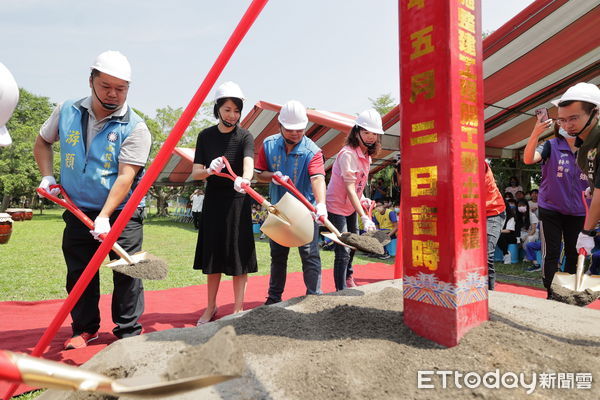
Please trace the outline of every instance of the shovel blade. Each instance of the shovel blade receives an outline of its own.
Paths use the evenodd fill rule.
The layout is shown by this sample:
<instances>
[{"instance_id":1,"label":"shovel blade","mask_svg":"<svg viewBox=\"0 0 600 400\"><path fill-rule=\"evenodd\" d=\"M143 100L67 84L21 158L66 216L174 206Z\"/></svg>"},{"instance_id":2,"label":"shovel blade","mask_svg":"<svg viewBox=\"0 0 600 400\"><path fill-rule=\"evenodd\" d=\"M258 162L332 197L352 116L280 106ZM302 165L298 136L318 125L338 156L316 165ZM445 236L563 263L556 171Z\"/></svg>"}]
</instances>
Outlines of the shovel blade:
<instances>
[{"instance_id":1,"label":"shovel blade","mask_svg":"<svg viewBox=\"0 0 600 400\"><path fill-rule=\"evenodd\" d=\"M576 290L577 285L577 281L576 274L571 274L563 272L556 272L553 279L552 283L568 289L574 291Z\"/></svg>"},{"instance_id":2,"label":"shovel blade","mask_svg":"<svg viewBox=\"0 0 600 400\"><path fill-rule=\"evenodd\" d=\"M125 259L121 258L119 259L106 264L107 267L112 268L123 266L127 266L130 265ZM136 264L142 261L147 259L147 252L140 252L129 256L131 257L131 258Z\"/></svg>"},{"instance_id":3,"label":"shovel blade","mask_svg":"<svg viewBox=\"0 0 600 400\"><path fill-rule=\"evenodd\" d=\"M311 242L314 236L314 224L312 216L306 207L297 199L287 192L274 207L277 211L277 214L270 213L261 227L261 231L275 242L286 247L299 247Z\"/></svg>"},{"instance_id":4,"label":"shovel blade","mask_svg":"<svg viewBox=\"0 0 600 400\"><path fill-rule=\"evenodd\" d=\"M140 397L153 398L172 395L183 392L203 388L233 379L240 376L226 375L213 375L211 376L183 378L171 381L159 381L159 377L138 377L126 378L117 380L112 383L112 394L125 395L129 397Z\"/></svg>"},{"instance_id":5,"label":"shovel blade","mask_svg":"<svg viewBox=\"0 0 600 400\"><path fill-rule=\"evenodd\" d=\"M600 292L600 275L584 275L582 278L581 286L581 290L583 291L587 289L594 291Z\"/></svg>"},{"instance_id":6,"label":"shovel blade","mask_svg":"<svg viewBox=\"0 0 600 400\"><path fill-rule=\"evenodd\" d=\"M356 250L356 248L345 243L340 240L334 233L330 232L321 232L321 235L326 238L336 243L337 244L342 245L351 249Z\"/></svg>"}]
</instances>

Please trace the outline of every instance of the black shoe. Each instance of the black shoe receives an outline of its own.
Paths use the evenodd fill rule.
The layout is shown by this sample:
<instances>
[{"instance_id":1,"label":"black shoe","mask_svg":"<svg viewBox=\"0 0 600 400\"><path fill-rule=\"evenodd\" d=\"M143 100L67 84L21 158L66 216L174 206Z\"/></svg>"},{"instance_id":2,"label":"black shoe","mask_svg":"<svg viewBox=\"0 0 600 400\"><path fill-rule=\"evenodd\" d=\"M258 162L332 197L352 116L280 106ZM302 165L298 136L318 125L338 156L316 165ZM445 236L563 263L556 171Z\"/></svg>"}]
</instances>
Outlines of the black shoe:
<instances>
[{"instance_id":1,"label":"black shoe","mask_svg":"<svg viewBox=\"0 0 600 400\"><path fill-rule=\"evenodd\" d=\"M525 270L528 272L537 272L542 270L541 265L537 264L534 264Z\"/></svg>"},{"instance_id":2,"label":"black shoe","mask_svg":"<svg viewBox=\"0 0 600 400\"><path fill-rule=\"evenodd\" d=\"M268 305L275 304L281 302L281 300L276 300L269 297L264 304L264 305Z\"/></svg>"},{"instance_id":3,"label":"black shoe","mask_svg":"<svg viewBox=\"0 0 600 400\"><path fill-rule=\"evenodd\" d=\"M378 259L385 260L390 258L391 257L390 254L386 254L388 253L381 255L377 256Z\"/></svg>"}]
</instances>

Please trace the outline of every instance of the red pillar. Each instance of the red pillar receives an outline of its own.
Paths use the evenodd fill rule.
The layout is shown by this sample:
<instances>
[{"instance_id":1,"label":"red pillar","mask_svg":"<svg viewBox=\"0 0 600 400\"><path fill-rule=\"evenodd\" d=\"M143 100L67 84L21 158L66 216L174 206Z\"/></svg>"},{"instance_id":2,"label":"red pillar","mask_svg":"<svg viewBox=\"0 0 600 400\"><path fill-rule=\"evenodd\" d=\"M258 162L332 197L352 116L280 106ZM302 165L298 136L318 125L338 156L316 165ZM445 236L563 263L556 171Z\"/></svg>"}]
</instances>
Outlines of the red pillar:
<instances>
[{"instance_id":1,"label":"red pillar","mask_svg":"<svg viewBox=\"0 0 600 400\"><path fill-rule=\"evenodd\" d=\"M404 321L415 333L446 346L455 346L469 329L488 319L486 220L483 165L484 159L483 93L480 0L399 0L401 109L402 185L401 213L403 217L402 236L404 276Z\"/></svg>"}]
</instances>

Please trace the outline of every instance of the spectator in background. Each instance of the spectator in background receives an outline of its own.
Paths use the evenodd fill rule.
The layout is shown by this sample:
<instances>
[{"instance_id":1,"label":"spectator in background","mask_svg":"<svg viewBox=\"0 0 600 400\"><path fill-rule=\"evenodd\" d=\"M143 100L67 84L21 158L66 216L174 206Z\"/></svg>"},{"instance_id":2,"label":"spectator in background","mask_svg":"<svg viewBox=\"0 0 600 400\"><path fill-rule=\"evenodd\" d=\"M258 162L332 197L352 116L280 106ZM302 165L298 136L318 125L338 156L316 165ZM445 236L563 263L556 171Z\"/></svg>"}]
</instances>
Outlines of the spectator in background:
<instances>
[{"instance_id":1,"label":"spectator in background","mask_svg":"<svg viewBox=\"0 0 600 400\"><path fill-rule=\"evenodd\" d=\"M386 187L383 179L379 178L373 188L373 195L372 199L375 201L383 201L387 196L387 187Z\"/></svg>"},{"instance_id":2,"label":"spectator in background","mask_svg":"<svg viewBox=\"0 0 600 400\"><path fill-rule=\"evenodd\" d=\"M576 162L576 156L575 137L571 137L554 124L554 137L538 147L539 137L552 128L552 119L536 121L536 123L524 151L523 161L527 164L541 163L542 176L539 191L538 204L543 260L543 281L548 293L548 299L551 295L551 284L555 273L558 269L561 250L561 241L564 240L566 261L565 272L575 273L577 257L576 243L577 236L583 227L585 216L585 210L581 200L581 192L588 187L587 178L581 171Z\"/></svg>"},{"instance_id":3,"label":"spectator in background","mask_svg":"<svg viewBox=\"0 0 600 400\"><path fill-rule=\"evenodd\" d=\"M531 212L534 213L539 219L538 208L538 193L539 193L537 189L532 189L530 193L529 207Z\"/></svg>"},{"instance_id":4,"label":"spectator in background","mask_svg":"<svg viewBox=\"0 0 600 400\"><path fill-rule=\"evenodd\" d=\"M397 216L396 212L389 208L386 208L382 202L377 202L375 207L373 211L373 218L375 223L379 229L386 231L391 238L395 238L397 231L398 227L397 220ZM390 258L390 255L386 249L384 254L377 258L386 259Z\"/></svg>"},{"instance_id":5,"label":"spectator in background","mask_svg":"<svg viewBox=\"0 0 600 400\"><path fill-rule=\"evenodd\" d=\"M509 179L509 185L504 189L505 193L511 193L513 196L513 198L516 198L516 193L519 191L523 192L523 188L519 185L519 182L516 176L511 176Z\"/></svg>"},{"instance_id":6,"label":"spectator in background","mask_svg":"<svg viewBox=\"0 0 600 400\"><path fill-rule=\"evenodd\" d=\"M504 195L505 202L509 201L507 200L512 200L514 199L514 195L510 192L505 192Z\"/></svg>"},{"instance_id":7,"label":"spectator in background","mask_svg":"<svg viewBox=\"0 0 600 400\"><path fill-rule=\"evenodd\" d=\"M202 209L204 198L204 192L200 189L196 189L190 197L192 204L192 209L193 223L196 230L198 230L200 226L200 221Z\"/></svg>"},{"instance_id":8,"label":"spectator in background","mask_svg":"<svg viewBox=\"0 0 600 400\"><path fill-rule=\"evenodd\" d=\"M505 203L497 186L492 172L487 161L484 161L485 165L486 210L487 224L487 249L488 271L488 290L494 290L495 282L494 253L497 243L506 218Z\"/></svg>"},{"instance_id":9,"label":"spectator in background","mask_svg":"<svg viewBox=\"0 0 600 400\"><path fill-rule=\"evenodd\" d=\"M537 229L538 220L534 213L530 212L527 200L522 199L517 201L517 211L515 214L515 231L518 236L518 242L521 243L524 249L525 244L531 242L536 241L539 237Z\"/></svg>"},{"instance_id":10,"label":"spectator in background","mask_svg":"<svg viewBox=\"0 0 600 400\"><path fill-rule=\"evenodd\" d=\"M525 198L525 193L522 191L517 191L515 194L514 199L518 201L520 200L524 200Z\"/></svg>"},{"instance_id":11,"label":"spectator in background","mask_svg":"<svg viewBox=\"0 0 600 400\"><path fill-rule=\"evenodd\" d=\"M498 241L497 245L503 253L503 264L511 264L511 256L508 250L508 245L517 243L516 225L515 220L516 203L514 199L510 199L506 204L506 219L501 231Z\"/></svg>"}]
</instances>

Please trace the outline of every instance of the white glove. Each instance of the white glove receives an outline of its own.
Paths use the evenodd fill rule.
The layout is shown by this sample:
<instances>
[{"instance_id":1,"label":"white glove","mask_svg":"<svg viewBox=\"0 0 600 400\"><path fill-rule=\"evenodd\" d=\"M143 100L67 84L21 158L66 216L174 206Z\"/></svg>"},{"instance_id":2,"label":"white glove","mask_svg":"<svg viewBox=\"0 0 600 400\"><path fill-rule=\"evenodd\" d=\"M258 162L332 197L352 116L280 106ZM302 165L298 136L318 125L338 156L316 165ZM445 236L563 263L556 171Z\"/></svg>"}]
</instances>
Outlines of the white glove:
<instances>
[{"instance_id":1,"label":"white glove","mask_svg":"<svg viewBox=\"0 0 600 400\"><path fill-rule=\"evenodd\" d=\"M56 185L56 181L54 177L52 175L48 176L44 176L42 179L41 183L39 184L39 188L43 189L50 193L50 194L54 196L58 196L60 193L60 189L56 188L50 190L49 187L53 185ZM41 194L40 197L42 197Z\"/></svg>"},{"instance_id":2,"label":"white glove","mask_svg":"<svg viewBox=\"0 0 600 400\"><path fill-rule=\"evenodd\" d=\"M372 202L373 202L372 200L365 197L363 197L360 201L360 202L362 206L365 210L369 210L370 207Z\"/></svg>"},{"instance_id":3,"label":"white glove","mask_svg":"<svg viewBox=\"0 0 600 400\"><path fill-rule=\"evenodd\" d=\"M313 213L313 217L318 224L322 225L321 217L323 217L323 219L327 219L328 215L326 205L325 203L317 203L315 207L315 211L317 212Z\"/></svg>"},{"instance_id":4,"label":"white glove","mask_svg":"<svg viewBox=\"0 0 600 400\"><path fill-rule=\"evenodd\" d=\"M286 182L289 180L289 176L285 175L284 175L279 171L275 171L273 175L277 175L282 180L285 182ZM280 185L273 177L272 181L274 184L279 185Z\"/></svg>"},{"instance_id":5,"label":"white glove","mask_svg":"<svg viewBox=\"0 0 600 400\"><path fill-rule=\"evenodd\" d=\"M590 199L592 198L592 192L590 187L587 187L585 191L584 190L584 194L585 198Z\"/></svg>"},{"instance_id":6,"label":"white glove","mask_svg":"<svg viewBox=\"0 0 600 400\"><path fill-rule=\"evenodd\" d=\"M107 234L110 230L111 228L109 218L103 217L97 217L94 222L94 229L89 232L95 237L93 238L99 241L102 241L99 236L103 234Z\"/></svg>"},{"instance_id":7,"label":"white glove","mask_svg":"<svg viewBox=\"0 0 600 400\"><path fill-rule=\"evenodd\" d=\"M216 172L221 172L222 168L226 165L225 164L222 157L218 157L214 159L211 162L207 171L210 175L214 174Z\"/></svg>"},{"instance_id":8,"label":"white glove","mask_svg":"<svg viewBox=\"0 0 600 400\"><path fill-rule=\"evenodd\" d=\"M586 250L586 255L588 255L592 254L592 251L595 246L595 242L593 237L587 235L582 232L580 232L577 240L576 247L577 251L578 250L582 248Z\"/></svg>"},{"instance_id":9,"label":"white glove","mask_svg":"<svg viewBox=\"0 0 600 400\"><path fill-rule=\"evenodd\" d=\"M247 179L240 176L238 176L234 181L234 188L237 192L245 194L246 192L243 188L243 184L245 184L250 185L250 181Z\"/></svg>"},{"instance_id":10,"label":"white glove","mask_svg":"<svg viewBox=\"0 0 600 400\"><path fill-rule=\"evenodd\" d=\"M363 225L363 227L366 232L370 232L378 230L375 224L367 215L362 215L361 218Z\"/></svg>"}]
</instances>

